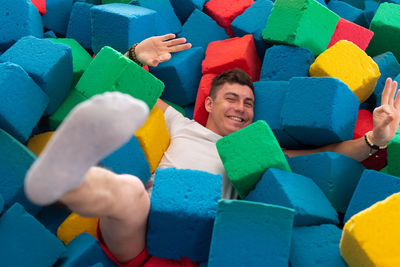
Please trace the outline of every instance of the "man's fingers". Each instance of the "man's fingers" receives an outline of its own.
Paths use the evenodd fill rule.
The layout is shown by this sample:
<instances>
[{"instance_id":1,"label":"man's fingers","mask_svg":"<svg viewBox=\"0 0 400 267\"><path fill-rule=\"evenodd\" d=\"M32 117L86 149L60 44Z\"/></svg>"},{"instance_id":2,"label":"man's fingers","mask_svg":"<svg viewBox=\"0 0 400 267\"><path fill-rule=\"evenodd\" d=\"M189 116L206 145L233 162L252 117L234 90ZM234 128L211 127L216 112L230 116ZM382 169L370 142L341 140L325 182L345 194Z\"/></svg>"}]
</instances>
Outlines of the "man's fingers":
<instances>
[{"instance_id":1,"label":"man's fingers","mask_svg":"<svg viewBox=\"0 0 400 267\"><path fill-rule=\"evenodd\" d=\"M389 105L393 105L394 101L394 99L397 87L397 82L395 81L393 81L390 90L391 88L390 92L388 102Z\"/></svg>"},{"instance_id":2,"label":"man's fingers","mask_svg":"<svg viewBox=\"0 0 400 267\"><path fill-rule=\"evenodd\" d=\"M171 47L182 44L186 43L186 38L182 38L184 37L180 38L179 38L171 40L164 42L167 46L167 47Z\"/></svg>"},{"instance_id":3,"label":"man's fingers","mask_svg":"<svg viewBox=\"0 0 400 267\"><path fill-rule=\"evenodd\" d=\"M389 96L391 89L392 82L391 78L387 78L386 81L384 89L382 93L381 101L381 105L383 105L388 104Z\"/></svg>"},{"instance_id":4,"label":"man's fingers","mask_svg":"<svg viewBox=\"0 0 400 267\"><path fill-rule=\"evenodd\" d=\"M394 107L397 111L398 110L400 109L400 94L396 89L397 93L394 101Z\"/></svg>"},{"instance_id":5,"label":"man's fingers","mask_svg":"<svg viewBox=\"0 0 400 267\"><path fill-rule=\"evenodd\" d=\"M189 49L190 47L191 49L191 43L185 43L185 44L173 46L168 48L169 52L178 52Z\"/></svg>"},{"instance_id":6,"label":"man's fingers","mask_svg":"<svg viewBox=\"0 0 400 267\"><path fill-rule=\"evenodd\" d=\"M159 61L162 62L167 61L171 58L171 54L170 53L166 53L159 56Z\"/></svg>"},{"instance_id":7,"label":"man's fingers","mask_svg":"<svg viewBox=\"0 0 400 267\"><path fill-rule=\"evenodd\" d=\"M165 34L167 35L160 36L160 40L163 41L169 40L175 38L176 36L177 35L171 33L169 34Z\"/></svg>"}]
</instances>

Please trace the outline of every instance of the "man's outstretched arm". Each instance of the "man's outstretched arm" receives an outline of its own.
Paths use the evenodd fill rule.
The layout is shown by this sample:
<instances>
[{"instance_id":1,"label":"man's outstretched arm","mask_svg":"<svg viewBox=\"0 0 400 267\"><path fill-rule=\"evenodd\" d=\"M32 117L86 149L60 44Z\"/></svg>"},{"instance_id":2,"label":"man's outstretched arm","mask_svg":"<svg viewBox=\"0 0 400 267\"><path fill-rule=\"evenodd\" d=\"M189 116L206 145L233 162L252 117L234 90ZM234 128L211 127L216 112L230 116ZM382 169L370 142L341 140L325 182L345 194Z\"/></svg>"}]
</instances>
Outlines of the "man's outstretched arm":
<instances>
[{"instance_id":1,"label":"man's outstretched arm","mask_svg":"<svg viewBox=\"0 0 400 267\"><path fill-rule=\"evenodd\" d=\"M386 81L381 100L381 106L377 108L373 111L373 131L368 134L368 138L372 144L379 146L384 146L393 138L398 128L400 120L400 97L398 93L396 96L397 86L397 82L389 78ZM337 152L351 157L359 161L361 161L369 157L371 150L363 137L356 139L324 146L320 148L308 150L285 150L284 153L290 157L320 152ZM373 153L378 150L372 150Z\"/></svg>"}]
</instances>

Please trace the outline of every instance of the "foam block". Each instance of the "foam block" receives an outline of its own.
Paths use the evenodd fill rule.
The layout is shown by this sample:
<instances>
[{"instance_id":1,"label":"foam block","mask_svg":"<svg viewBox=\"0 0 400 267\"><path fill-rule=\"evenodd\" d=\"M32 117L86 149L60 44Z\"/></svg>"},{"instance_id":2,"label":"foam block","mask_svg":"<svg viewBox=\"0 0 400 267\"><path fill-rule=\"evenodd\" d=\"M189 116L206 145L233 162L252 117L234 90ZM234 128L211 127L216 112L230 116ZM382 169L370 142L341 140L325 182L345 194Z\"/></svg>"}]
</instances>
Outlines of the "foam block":
<instances>
[{"instance_id":1,"label":"foam block","mask_svg":"<svg viewBox=\"0 0 400 267\"><path fill-rule=\"evenodd\" d=\"M217 209L217 202L221 195L221 190L222 180L221 175L216 175L200 171L169 168L165 169L157 169L155 177L151 200L152 203L148 220L147 239L147 249L150 254L157 257L173 259L179 259L183 256L189 258L194 261L204 261L208 258L212 229Z\"/></svg>"},{"instance_id":2,"label":"foam block","mask_svg":"<svg viewBox=\"0 0 400 267\"><path fill-rule=\"evenodd\" d=\"M71 213L63 222L58 228L57 233L57 238L62 241L66 246L75 238L84 232L89 234L94 237L98 236L97 235L97 226L99 218L93 218L83 217L75 213Z\"/></svg>"},{"instance_id":3,"label":"foam block","mask_svg":"<svg viewBox=\"0 0 400 267\"><path fill-rule=\"evenodd\" d=\"M164 89L164 84L148 72L126 57L116 51L110 47L104 47L96 56L84 73L76 86L76 90L78 91L84 96L89 98L94 95L103 93L107 91L119 91L128 94L145 102L151 110Z\"/></svg>"},{"instance_id":4,"label":"foam block","mask_svg":"<svg viewBox=\"0 0 400 267\"><path fill-rule=\"evenodd\" d=\"M327 6L331 11L332 11L338 15L343 19L345 19L363 27L367 27L367 23L364 16L363 10L355 7L343 1L334 0L330 0Z\"/></svg>"},{"instance_id":5,"label":"foam block","mask_svg":"<svg viewBox=\"0 0 400 267\"><path fill-rule=\"evenodd\" d=\"M164 117L164 115L161 109L155 106L151 111L148 118L142 127L137 130L135 134L139 143L142 148L147 159L149 163L151 173L153 173L157 167L165 151L167 150L170 143L170 137Z\"/></svg>"},{"instance_id":6,"label":"foam block","mask_svg":"<svg viewBox=\"0 0 400 267\"><path fill-rule=\"evenodd\" d=\"M20 66L12 63L7 62L5 63L0 63L0 127L15 137L21 142L27 141L32 131L42 116L49 102L49 98L47 96L41 89Z\"/></svg>"},{"instance_id":7,"label":"foam block","mask_svg":"<svg viewBox=\"0 0 400 267\"><path fill-rule=\"evenodd\" d=\"M1 194L0 195L0 213L2 213L4 208L4 200Z\"/></svg>"},{"instance_id":8,"label":"foam block","mask_svg":"<svg viewBox=\"0 0 400 267\"><path fill-rule=\"evenodd\" d=\"M293 230L293 235L291 245L290 262L292 267L305 267L309 266L332 267L347 267L340 254L339 245L342 232L337 226L329 224L322 224L324 225L305 227L295 227Z\"/></svg>"},{"instance_id":9,"label":"foam block","mask_svg":"<svg viewBox=\"0 0 400 267\"><path fill-rule=\"evenodd\" d=\"M55 39L48 39L56 43L59 43L64 44L70 47L72 52L73 62L73 78L72 82L71 87L75 87L76 84L79 80L83 73L91 62L92 58L88 52L74 39L68 38L59 38Z\"/></svg>"},{"instance_id":10,"label":"foam block","mask_svg":"<svg viewBox=\"0 0 400 267\"><path fill-rule=\"evenodd\" d=\"M340 17L316 1L312 0L291 1L289 0L277 0L275 3L262 34L264 40L268 42L292 45L308 48L316 55L321 54L326 48L334 31ZM282 23L283 20L287 23Z\"/></svg>"},{"instance_id":11,"label":"foam block","mask_svg":"<svg viewBox=\"0 0 400 267\"><path fill-rule=\"evenodd\" d=\"M359 103L357 97L351 92L346 84L337 79L328 77L313 78L307 77L295 77L289 81L286 98L283 105L281 114L282 126L286 132L301 143L311 145L320 146L346 140L352 139L357 116Z\"/></svg>"},{"instance_id":12,"label":"foam block","mask_svg":"<svg viewBox=\"0 0 400 267\"><path fill-rule=\"evenodd\" d=\"M145 184L151 176L149 164L145 157L145 155L136 137L132 137L131 140L126 143L103 159L102 159L100 165L118 174L129 174L133 175L137 177Z\"/></svg>"},{"instance_id":13,"label":"foam block","mask_svg":"<svg viewBox=\"0 0 400 267\"><path fill-rule=\"evenodd\" d=\"M289 46L285 45L275 45L267 50L264 57L261 70L260 80L264 80L287 81L294 77L307 77L309 71L310 65L314 62L315 58L313 53L308 49L300 47Z\"/></svg>"},{"instance_id":14,"label":"foam block","mask_svg":"<svg viewBox=\"0 0 400 267\"><path fill-rule=\"evenodd\" d=\"M155 25L157 13L155 11L145 8L137 6L117 3L112 4L98 5L90 9L92 26L92 49L94 53L98 53L102 48L104 46L110 46L119 52L124 53L129 49L132 44L137 43L151 36L157 35L157 33Z\"/></svg>"},{"instance_id":15,"label":"foam block","mask_svg":"<svg viewBox=\"0 0 400 267\"><path fill-rule=\"evenodd\" d=\"M390 51L396 56L397 60L400 60L400 46L399 48L400 40L400 5L391 3L382 3L377 10L375 15L372 20L370 26L370 30L374 32L374 35L366 51L370 56L375 56L381 54L385 52Z\"/></svg>"},{"instance_id":16,"label":"foam block","mask_svg":"<svg viewBox=\"0 0 400 267\"><path fill-rule=\"evenodd\" d=\"M48 31L46 31L43 35L44 38L57 38L56 34L52 31L50 30Z\"/></svg>"},{"instance_id":17,"label":"foam block","mask_svg":"<svg viewBox=\"0 0 400 267\"><path fill-rule=\"evenodd\" d=\"M354 215L368 208L377 202L383 200L391 195L400 191L400 178L372 170L365 170L362 175L358 184L355 190L350 202L344 218L344 222L346 222Z\"/></svg>"},{"instance_id":18,"label":"foam block","mask_svg":"<svg viewBox=\"0 0 400 267\"><path fill-rule=\"evenodd\" d=\"M188 50L177 53L168 61L161 63L155 68L150 68L150 72L156 77L164 82L165 88L161 96L162 98L180 105L187 105L195 102L197 89L202 75L201 68L201 63L204 58L204 51L202 47L195 47Z\"/></svg>"},{"instance_id":19,"label":"foam block","mask_svg":"<svg viewBox=\"0 0 400 267\"><path fill-rule=\"evenodd\" d=\"M253 0L209 0L204 6L204 12L216 21L220 26L224 28L230 37L234 37L231 25L232 21L238 16L244 12L247 8L251 6L254 2Z\"/></svg>"},{"instance_id":20,"label":"foam block","mask_svg":"<svg viewBox=\"0 0 400 267\"><path fill-rule=\"evenodd\" d=\"M351 42L345 40L341 40L327 50L316 58L315 62L311 65L309 73L312 76L324 77L325 76L334 77L339 79L348 85L348 86L357 96L361 104L363 102L371 95L380 76L379 67L369 56L357 46Z\"/></svg>"},{"instance_id":21,"label":"foam block","mask_svg":"<svg viewBox=\"0 0 400 267\"><path fill-rule=\"evenodd\" d=\"M114 262L109 258L105 254L96 238L87 233L83 233L78 236L67 245L66 248L67 249L60 259L59 264L60 267L86 266L90 266L94 264L97 267L102 266L111 267L116 266Z\"/></svg>"},{"instance_id":22,"label":"foam block","mask_svg":"<svg viewBox=\"0 0 400 267\"><path fill-rule=\"evenodd\" d=\"M266 24L272 8L273 6L273 2L269 0L259 0L254 3L248 8L240 15L235 18L231 24L232 30L235 36L241 37L247 34L252 34L254 39L255 45L258 52L259 57L262 59L268 46L264 41L262 37L262 32Z\"/></svg>"},{"instance_id":23,"label":"foam block","mask_svg":"<svg viewBox=\"0 0 400 267\"><path fill-rule=\"evenodd\" d=\"M370 24L380 4L380 3L373 0L365 0L363 4L364 4L364 16L368 26L370 26Z\"/></svg>"},{"instance_id":24,"label":"foam block","mask_svg":"<svg viewBox=\"0 0 400 267\"><path fill-rule=\"evenodd\" d=\"M59 203L55 203L55 204L50 205L42 207L42 208L39 213L36 214L35 217L39 222L45 226L47 230L48 230L55 235L57 234L57 230L58 228L64 220L68 217L71 212L65 205Z\"/></svg>"},{"instance_id":25,"label":"foam block","mask_svg":"<svg viewBox=\"0 0 400 267\"><path fill-rule=\"evenodd\" d=\"M278 205L294 209L295 213L294 222L294 226L303 226L318 225L324 223L338 224L339 222L337 213L329 201L319 187L314 183L312 179L301 175L273 168L269 168L264 174L261 179L257 184L254 190L250 191L246 198L246 200Z\"/></svg>"},{"instance_id":26,"label":"foam block","mask_svg":"<svg viewBox=\"0 0 400 267\"><path fill-rule=\"evenodd\" d=\"M301 156L293 157L288 160L293 172L309 177L320 187L337 211L341 213L345 213L354 191L365 168L357 161L347 156L338 153L330 152L322 152Z\"/></svg>"},{"instance_id":27,"label":"foam block","mask_svg":"<svg viewBox=\"0 0 400 267\"><path fill-rule=\"evenodd\" d=\"M32 36L28 36L22 38L3 54L0 57L0 62L10 61L21 66L41 88L46 93L50 100L45 113L50 114L54 112L63 101L67 95L70 88L73 76L73 65L71 48L62 44L57 44L50 41L49 40L39 39Z\"/></svg>"},{"instance_id":28,"label":"foam block","mask_svg":"<svg viewBox=\"0 0 400 267\"><path fill-rule=\"evenodd\" d=\"M45 0L30 0L37 9L39 11L40 15L44 15L46 12L46 4Z\"/></svg>"},{"instance_id":29,"label":"foam block","mask_svg":"<svg viewBox=\"0 0 400 267\"><path fill-rule=\"evenodd\" d=\"M372 113L368 110L363 109L359 109L356 124L354 130L353 139L357 139L362 137L369 131L373 130L373 120Z\"/></svg>"},{"instance_id":30,"label":"foam block","mask_svg":"<svg viewBox=\"0 0 400 267\"><path fill-rule=\"evenodd\" d=\"M213 74L206 74L202 76L197 93L196 100L194 108L193 119L202 125L205 126L208 119L208 113L205 108L205 100L209 95L211 87L212 79L217 75Z\"/></svg>"},{"instance_id":31,"label":"foam block","mask_svg":"<svg viewBox=\"0 0 400 267\"><path fill-rule=\"evenodd\" d=\"M214 20L204 13L197 9L194 9L192 13L185 22L182 27L182 31L178 35L178 37L185 37L192 45L194 47L198 46L203 47L204 51L207 49L208 44L214 41L223 40L230 38L229 37L223 28L218 25Z\"/></svg>"},{"instance_id":32,"label":"foam block","mask_svg":"<svg viewBox=\"0 0 400 267\"><path fill-rule=\"evenodd\" d=\"M27 147L36 155L39 156L52 136L54 133L54 131L49 131L51 132L46 132L36 135L29 139L27 143Z\"/></svg>"},{"instance_id":33,"label":"foam block","mask_svg":"<svg viewBox=\"0 0 400 267\"><path fill-rule=\"evenodd\" d=\"M90 10L94 5L89 3L83 2L74 2L68 24L66 35L67 38L72 38L79 42L85 49L92 49L91 40L91 23Z\"/></svg>"},{"instance_id":34,"label":"foam block","mask_svg":"<svg viewBox=\"0 0 400 267\"><path fill-rule=\"evenodd\" d=\"M0 25L3 25L0 34L0 51L5 51L12 45L22 37L30 35L35 36L39 38L43 38L43 26L42 19L38 11L32 3L28 0L17 0L11 1L5 0L1 0L0 3L1 8L0 15Z\"/></svg>"},{"instance_id":35,"label":"foam block","mask_svg":"<svg viewBox=\"0 0 400 267\"><path fill-rule=\"evenodd\" d=\"M400 193L396 193L382 201L376 203L372 206L354 216L345 224L340 244L341 254L343 258L349 266L396 266L400 264L399 253L399 248L397 241L400 237L400 230L397 223L399 221Z\"/></svg>"},{"instance_id":36,"label":"foam block","mask_svg":"<svg viewBox=\"0 0 400 267\"><path fill-rule=\"evenodd\" d=\"M371 31L352 22L344 19L340 18L333 34L331 38L327 48L329 48L341 40L345 40L350 41L357 45L361 49L365 51L374 33Z\"/></svg>"},{"instance_id":37,"label":"foam block","mask_svg":"<svg viewBox=\"0 0 400 267\"><path fill-rule=\"evenodd\" d=\"M161 100L163 101L168 104L168 105L172 107L184 116L186 116L185 108L181 106L176 104L164 99Z\"/></svg>"},{"instance_id":38,"label":"foam block","mask_svg":"<svg viewBox=\"0 0 400 267\"><path fill-rule=\"evenodd\" d=\"M284 130L281 121L281 114L282 108L286 95L289 82L285 81L260 81L254 83L254 93L255 97L254 114L254 121L263 120L269 125L280 145L285 148L297 148L301 145Z\"/></svg>"},{"instance_id":39,"label":"foam block","mask_svg":"<svg viewBox=\"0 0 400 267\"><path fill-rule=\"evenodd\" d=\"M180 20L183 25L187 19L190 15L195 9L202 10L206 0L170 0L176 14Z\"/></svg>"},{"instance_id":40,"label":"foam block","mask_svg":"<svg viewBox=\"0 0 400 267\"><path fill-rule=\"evenodd\" d=\"M74 88L72 88L67 96L64 101L58 108L49 118L49 123L50 129L54 131L58 127L73 108L78 104L90 98L85 96Z\"/></svg>"},{"instance_id":41,"label":"foam block","mask_svg":"<svg viewBox=\"0 0 400 267\"><path fill-rule=\"evenodd\" d=\"M66 249L61 242L33 217L28 213L24 209L20 204L16 203L5 212L0 218L0 234L2 238L0 240L0 248L2 252L1 263L2 266L52 266Z\"/></svg>"},{"instance_id":42,"label":"foam block","mask_svg":"<svg viewBox=\"0 0 400 267\"><path fill-rule=\"evenodd\" d=\"M396 134L393 139L389 142L387 150L387 157L388 173L392 175L399 176L400 178L400 167L398 163L400 159L400 135Z\"/></svg>"},{"instance_id":43,"label":"foam block","mask_svg":"<svg viewBox=\"0 0 400 267\"><path fill-rule=\"evenodd\" d=\"M20 202L28 212L34 215L40 210L40 207L33 204L27 199L23 191L23 186L25 175L29 168L36 158L36 156L26 147L4 131L0 129L0 172L2 176L1 180L0 193L3 196L5 204L5 209L7 209L16 202Z\"/></svg>"},{"instance_id":44,"label":"foam block","mask_svg":"<svg viewBox=\"0 0 400 267\"><path fill-rule=\"evenodd\" d=\"M55 32L65 36L67 29L70 15L72 8L73 0L46 0L46 13L43 17L43 23L46 28L54 31Z\"/></svg>"},{"instance_id":45,"label":"foam block","mask_svg":"<svg viewBox=\"0 0 400 267\"><path fill-rule=\"evenodd\" d=\"M365 2L369 1L367 0L368 1L362 0L346 0L342 1L345 2L359 9L364 9L365 7Z\"/></svg>"},{"instance_id":46,"label":"foam block","mask_svg":"<svg viewBox=\"0 0 400 267\"><path fill-rule=\"evenodd\" d=\"M202 63L202 70L203 74L211 73L218 74L237 67L245 71L249 74L253 81L258 81L260 76L261 62L259 58L254 44L254 40L252 35L246 35L242 37L236 37L221 41L217 41L210 43L206 51L205 58Z\"/></svg>"},{"instance_id":47,"label":"foam block","mask_svg":"<svg viewBox=\"0 0 400 267\"><path fill-rule=\"evenodd\" d=\"M282 151L269 126L263 121L258 121L250 125L218 140L216 144L219 155L222 161L228 176L239 195L242 199L245 198L249 191L252 190L267 168L278 168L284 170L291 171L288 163ZM244 146L247 149L243 150Z\"/></svg>"},{"instance_id":48,"label":"foam block","mask_svg":"<svg viewBox=\"0 0 400 267\"><path fill-rule=\"evenodd\" d=\"M262 266L266 263L271 266L287 266L289 257L294 211L284 207L240 200L220 200L218 204L218 209L213 231L208 267L225 266Z\"/></svg>"}]
</instances>

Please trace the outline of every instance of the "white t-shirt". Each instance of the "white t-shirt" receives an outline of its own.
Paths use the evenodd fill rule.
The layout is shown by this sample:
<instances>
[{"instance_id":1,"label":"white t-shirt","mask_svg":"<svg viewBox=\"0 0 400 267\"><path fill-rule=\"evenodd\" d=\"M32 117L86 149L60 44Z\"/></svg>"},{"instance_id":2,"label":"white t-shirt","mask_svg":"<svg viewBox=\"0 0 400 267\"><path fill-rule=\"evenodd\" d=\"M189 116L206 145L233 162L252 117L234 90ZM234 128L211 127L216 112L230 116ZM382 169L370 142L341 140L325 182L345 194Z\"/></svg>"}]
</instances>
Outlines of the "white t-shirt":
<instances>
[{"instance_id":1,"label":"white t-shirt","mask_svg":"<svg viewBox=\"0 0 400 267\"><path fill-rule=\"evenodd\" d=\"M226 174L224 167L220 158L216 146L216 142L223 137L206 128L196 122L185 117L180 113L171 107L168 107L164 114L168 130L171 138L169 147L162 158L158 167L161 168L165 168L174 167L178 169L186 169L199 170L222 175L222 198L232 199L238 196Z\"/></svg>"}]
</instances>

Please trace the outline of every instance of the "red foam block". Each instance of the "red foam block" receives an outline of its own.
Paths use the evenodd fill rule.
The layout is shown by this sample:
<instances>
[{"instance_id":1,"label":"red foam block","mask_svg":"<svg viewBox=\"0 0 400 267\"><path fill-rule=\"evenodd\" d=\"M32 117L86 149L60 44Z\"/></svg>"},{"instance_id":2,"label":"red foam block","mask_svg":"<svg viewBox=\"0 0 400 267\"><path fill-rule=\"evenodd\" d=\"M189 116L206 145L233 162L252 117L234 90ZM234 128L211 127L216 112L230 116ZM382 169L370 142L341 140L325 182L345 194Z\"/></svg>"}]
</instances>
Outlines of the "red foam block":
<instances>
[{"instance_id":1,"label":"red foam block","mask_svg":"<svg viewBox=\"0 0 400 267\"><path fill-rule=\"evenodd\" d=\"M258 81L259 79L261 67L261 61L258 55L254 42L253 36L249 34L242 37L237 37L219 41L211 42L208 46L206 51L205 58L202 63L202 74L219 74L225 71L236 68L240 68L249 74L253 81Z\"/></svg>"},{"instance_id":2,"label":"red foam block","mask_svg":"<svg viewBox=\"0 0 400 267\"><path fill-rule=\"evenodd\" d=\"M358 113L357 119L354 131L353 138L353 139L357 139L364 136L366 132L373 130L373 119L372 114L370 111L362 109L360 109Z\"/></svg>"},{"instance_id":3,"label":"red foam block","mask_svg":"<svg viewBox=\"0 0 400 267\"><path fill-rule=\"evenodd\" d=\"M255 2L252 0L211 0L204 5L204 13L208 14L212 18L217 22L217 24L224 28L227 32L230 37L234 37L233 32L231 26L232 21L238 16L243 13L246 9Z\"/></svg>"},{"instance_id":4,"label":"red foam block","mask_svg":"<svg viewBox=\"0 0 400 267\"><path fill-rule=\"evenodd\" d=\"M197 94L194 110L193 119L203 126L205 126L208 118L208 113L205 108L205 100L207 96L209 96L212 80L216 75L217 74L204 74L200 82Z\"/></svg>"},{"instance_id":5,"label":"red foam block","mask_svg":"<svg viewBox=\"0 0 400 267\"><path fill-rule=\"evenodd\" d=\"M374 34L373 32L367 29L352 22L346 20L342 18L340 18L333 34L327 48L331 47L333 45L337 42L341 40L345 40L350 41L357 45L361 49L365 51L370 41Z\"/></svg>"},{"instance_id":6,"label":"red foam block","mask_svg":"<svg viewBox=\"0 0 400 267\"><path fill-rule=\"evenodd\" d=\"M30 0L34 6L38 9L39 13L43 16L46 12L46 5L45 0Z\"/></svg>"}]
</instances>

